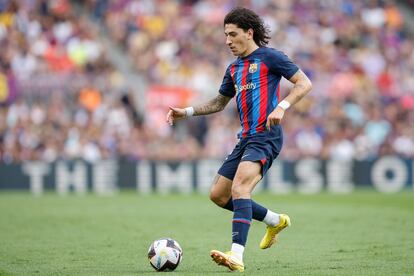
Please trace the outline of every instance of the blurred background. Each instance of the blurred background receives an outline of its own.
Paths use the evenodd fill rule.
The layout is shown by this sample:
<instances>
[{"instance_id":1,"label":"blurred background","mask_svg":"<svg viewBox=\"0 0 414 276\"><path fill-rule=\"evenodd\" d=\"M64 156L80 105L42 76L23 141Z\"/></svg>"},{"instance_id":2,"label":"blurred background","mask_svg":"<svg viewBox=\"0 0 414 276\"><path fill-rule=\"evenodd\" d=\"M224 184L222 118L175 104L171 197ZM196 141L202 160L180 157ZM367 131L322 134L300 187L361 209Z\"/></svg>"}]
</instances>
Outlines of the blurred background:
<instances>
[{"instance_id":1,"label":"blurred background","mask_svg":"<svg viewBox=\"0 0 414 276\"><path fill-rule=\"evenodd\" d=\"M234 101L222 112L214 115L192 118L170 127L165 121L169 105L182 107L199 103L217 95L226 67L234 58L226 46L222 23L225 14L237 5L248 7L257 12L271 29L270 46L284 51L313 81L313 91L286 114L283 124L285 135L283 150L272 174L264 182L276 192L280 190L275 182L306 183L307 189L318 182L316 190L333 183L342 187L373 184L385 191L397 191L406 186L414 184L414 36L413 1L369 0L260 0L241 1L223 0L182 0L170 1L94 0L80 1L58 0L0 0L0 188L50 187L54 185L66 187L94 186L107 180L117 186L145 187L151 189L168 180L180 188L183 182L189 182L184 191L200 185L201 174L211 180L224 157L233 149L240 126ZM291 86L286 80L282 82L281 95L285 96ZM276 176L281 171L285 172L283 176ZM94 177L105 172L105 176Z\"/></svg>"}]
</instances>

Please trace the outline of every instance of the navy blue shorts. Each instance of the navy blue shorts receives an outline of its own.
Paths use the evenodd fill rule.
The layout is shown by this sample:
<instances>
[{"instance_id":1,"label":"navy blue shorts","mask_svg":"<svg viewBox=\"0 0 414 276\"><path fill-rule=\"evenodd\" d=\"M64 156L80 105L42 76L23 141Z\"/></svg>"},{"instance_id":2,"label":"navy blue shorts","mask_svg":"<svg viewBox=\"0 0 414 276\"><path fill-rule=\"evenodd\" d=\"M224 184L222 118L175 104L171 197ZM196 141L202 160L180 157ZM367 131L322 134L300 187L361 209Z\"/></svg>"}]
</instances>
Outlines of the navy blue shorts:
<instances>
[{"instance_id":1,"label":"navy blue shorts","mask_svg":"<svg viewBox=\"0 0 414 276\"><path fill-rule=\"evenodd\" d=\"M237 170L238 166L241 161L247 161L260 162L262 165L262 177L266 174L267 170L271 167L273 160L277 158L281 150L283 142L283 133L280 125L271 126L271 130L257 133L249 137L241 138L230 155L228 155L218 172L218 174L223 176L231 180L233 180Z\"/></svg>"}]
</instances>

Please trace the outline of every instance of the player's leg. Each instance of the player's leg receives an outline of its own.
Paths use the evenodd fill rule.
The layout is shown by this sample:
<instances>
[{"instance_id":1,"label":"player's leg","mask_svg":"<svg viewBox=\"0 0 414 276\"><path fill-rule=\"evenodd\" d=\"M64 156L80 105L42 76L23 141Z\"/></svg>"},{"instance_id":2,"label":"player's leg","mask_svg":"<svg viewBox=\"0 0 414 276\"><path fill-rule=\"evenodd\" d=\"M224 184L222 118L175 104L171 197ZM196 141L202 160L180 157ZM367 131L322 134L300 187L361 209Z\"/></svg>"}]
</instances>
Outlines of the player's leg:
<instances>
[{"instance_id":1,"label":"player's leg","mask_svg":"<svg viewBox=\"0 0 414 276\"><path fill-rule=\"evenodd\" d=\"M265 233L259 245L260 249L266 249L270 247L277 242L278 234L284 229L290 225L290 217L285 214L278 214L268 210L263 220L267 225ZM262 169L262 174L264 175L269 167L270 167L271 163L264 163Z\"/></svg>"},{"instance_id":2,"label":"player's leg","mask_svg":"<svg viewBox=\"0 0 414 276\"><path fill-rule=\"evenodd\" d=\"M210 191L210 198L214 203L223 208L233 212L233 199L231 196L231 187L233 183L233 180L227 177L233 178L237 170L237 167L239 163L237 159L234 161L228 161L224 162L223 167L218 171L229 176L228 177L222 175L218 174L214 177L213 184ZM279 221L279 215L271 211L257 203L252 200L252 205L253 219L258 221L262 221L268 225L276 225Z\"/></svg>"},{"instance_id":3,"label":"player's leg","mask_svg":"<svg viewBox=\"0 0 414 276\"><path fill-rule=\"evenodd\" d=\"M267 225L265 234L260 243L259 247L263 249L269 248L277 242L277 234L290 225L290 218L284 214L279 214L271 210L266 208L252 200L251 199L252 213L252 218L258 221L262 221ZM231 189L233 181L221 175L217 175L211 190L210 199L219 206L230 211L234 211L233 200ZM258 163L257 161L256 164L262 164L261 175L264 175L272 163L264 162ZM261 177L257 177L252 185L254 187L260 181Z\"/></svg>"},{"instance_id":4,"label":"player's leg","mask_svg":"<svg viewBox=\"0 0 414 276\"><path fill-rule=\"evenodd\" d=\"M233 205L234 211L232 223L232 246L230 251L225 253L215 250L211 251L211 256L216 263L226 266L232 270L244 271L243 254L252 218L252 212L251 193L256 184L261 178L261 164L257 162L252 162L249 161L245 162L241 162L238 167L236 174L234 178L231 190L231 195L233 199Z\"/></svg>"},{"instance_id":5,"label":"player's leg","mask_svg":"<svg viewBox=\"0 0 414 276\"><path fill-rule=\"evenodd\" d=\"M262 170L260 175L264 176L278 155L282 147L283 141L283 136L281 127L279 125L271 128L270 132L264 132L260 138L255 139L254 143L251 143L251 147L247 146L245 150L245 154L248 154L247 160L255 161L260 160ZM267 225L265 234L260 243L260 248L265 249L271 247L277 240L278 235L282 230L290 225L290 217L284 214L278 214L268 210L263 220Z\"/></svg>"},{"instance_id":6,"label":"player's leg","mask_svg":"<svg viewBox=\"0 0 414 276\"><path fill-rule=\"evenodd\" d=\"M251 200L252 204L252 217L253 219L264 223L269 226L273 226L278 224L279 220L280 214L276 213L269 209L261 205L253 200ZM230 198L224 206L219 206L225 209L232 211L234 210L233 205L233 199L231 196Z\"/></svg>"},{"instance_id":7,"label":"player's leg","mask_svg":"<svg viewBox=\"0 0 414 276\"><path fill-rule=\"evenodd\" d=\"M233 180L219 174L218 173L214 179L213 184L210 191L210 199L217 205L223 208L233 212L233 199L231 195L231 189ZM258 221L262 221L268 225L276 225L279 221L279 215L271 211L257 203L252 200L252 218ZM223 164L224 167L227 164ZM259 177L258 181L261 179Z\"/></svg>"},{"instance_id":8,"label":"player's leg","mask_svg":"<svg viewBox=\"0 0 414 276\"><path fill-rule=\"evenodd\" d=\"M262 221L267 225L265 234L260 243L259 246L262 249L266 249L270 247L277 242L278 233L282 231L286 227L290 226L290 218L285 214L279 214L272 211L263 207L256 202L252 201L253 217L254 219ZM270 164L263 161L262 164L262 175L265 175L266 171L270 167L271 163ZM229 204L225 205L229 207Z\"/></svg>"},{"instance_id":9,"label":"player's leg","mask_svg":"<svg viewBox=\"0 0 414 276\"><path fill-rule=\"evenodd\" d=\"M219 174L217 174L214 179L210 191L210 200L220 207L221 207L225 209L233 211L233 207L231 202L231 204L229 204L229 200L231 197L231 192L232 180L229 179Z\"/></svg>"},{"instance_id":10,"label":"player's leg","mask_svg":"<svg viewBox=\"0 0 414 276\"><path fill-rule=\"evenodd\" d=\"M234 213L233 218L232 227L233 231L232 236L232 247L231 251L235 253L237 257L241 260L243 259L243 254L252 218L252 208L251 193L261 178L261 164L258 162L244 161L240 163L233 182L231 194L232 193Z\"/></svg>"}]
</instances>

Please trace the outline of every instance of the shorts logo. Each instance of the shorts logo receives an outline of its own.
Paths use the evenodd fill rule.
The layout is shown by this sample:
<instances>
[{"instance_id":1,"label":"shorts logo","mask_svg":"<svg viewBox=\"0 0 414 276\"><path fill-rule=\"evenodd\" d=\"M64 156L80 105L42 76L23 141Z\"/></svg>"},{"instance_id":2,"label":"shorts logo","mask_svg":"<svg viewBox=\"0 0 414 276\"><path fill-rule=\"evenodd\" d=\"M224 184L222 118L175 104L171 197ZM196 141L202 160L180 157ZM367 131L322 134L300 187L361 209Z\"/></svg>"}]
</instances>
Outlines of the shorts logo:
<instances>
[{"instance_id":1,"label":"shorts logo","mask_svg":"<svg viewBox=\"0 0 414 276\"><path fill-rule=\"evenodd\" d=\"M241 159L243 159L251 154L246 154L244 155L243 155Z\"/></svg>"},{"instance_id":2,"label":"shorts logo","mask_svg":"<svg viewBox=\"0 0 414 276\"><path fill-rule=\"evenodd\" d=\"M255 73L257 71L258 67L259 66L255 63L251 64L250 63L249 69L249 73Z\"/></svg>"}]
</instances>

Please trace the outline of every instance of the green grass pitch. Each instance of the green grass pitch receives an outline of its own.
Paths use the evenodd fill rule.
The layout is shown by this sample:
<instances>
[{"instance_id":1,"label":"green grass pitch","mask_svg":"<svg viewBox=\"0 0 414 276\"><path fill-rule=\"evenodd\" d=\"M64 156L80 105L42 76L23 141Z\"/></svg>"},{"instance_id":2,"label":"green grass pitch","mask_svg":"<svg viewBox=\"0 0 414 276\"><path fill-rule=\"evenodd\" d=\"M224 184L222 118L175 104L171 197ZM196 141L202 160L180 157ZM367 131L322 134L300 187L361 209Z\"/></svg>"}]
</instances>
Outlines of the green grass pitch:
<instances>
[{"instance_id":1,"label":"green grass pitch","mask_svg":"<svg viewBox=\"0 0 414 276\"><path fill-rule=\"evenodd\" d=\"M101 197L90 195L80 197L71 195L65 197L49 194L36 198L26 193L3 193L0 197L0 275L152 275L156 272L151 268L147 259L147 250L153 240L163 237L175 238L181 245L184 252L183 261L174 273L178 275L229 275L225 269L214 264L208 255L211 249L228 250L231 243L231 213L216 207L210 202L207 195L155 195L141 196L133 192L124 192L112 197ZM253 199L272 209L290 214L292 226L281 233L279 244L267 250L259 249L258 244L264 232L264 225L258 222L252 223L245 253L246 275L414 275L414 191L408 191L391 195L386 195L371 191L359 191L349 195L333 195L329 194L307 195L292 194L284 195L256 194Z\"/></svg>"}]
</instances>

